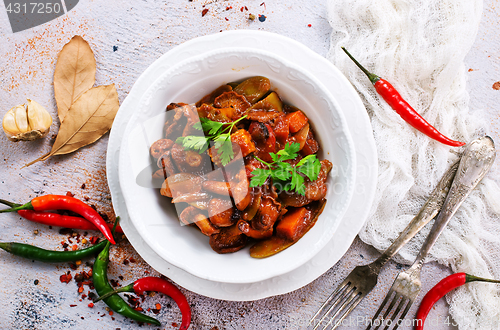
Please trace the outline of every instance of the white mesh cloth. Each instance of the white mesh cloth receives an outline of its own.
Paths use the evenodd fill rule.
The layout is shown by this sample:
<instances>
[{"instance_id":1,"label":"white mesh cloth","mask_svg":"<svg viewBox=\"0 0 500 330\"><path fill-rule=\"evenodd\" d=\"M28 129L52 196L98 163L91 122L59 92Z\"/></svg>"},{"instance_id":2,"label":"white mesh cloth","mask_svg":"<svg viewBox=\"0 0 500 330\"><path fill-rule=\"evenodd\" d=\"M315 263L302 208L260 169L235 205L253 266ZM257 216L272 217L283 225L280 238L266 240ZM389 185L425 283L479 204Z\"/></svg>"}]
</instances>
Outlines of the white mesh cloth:
<instances>
[{"instance_id":1,"label":"white mesh cloth","mask_svg":"<svg viewBox=\"0 0 500 330\"><path fill-rule=\"evenodd\" d=\"M329 21L333 29L328 57L349 79L361 95L371 119L379 158L379 172L376 196L368 222L359 235L362 240L380 250L387 248L419 210L445 171L461 149L446 146L432 140L405 123L376 92L367 78L346 55L340 47L345 46L355 58L370 71L388 80L417 111L441 132L452 139L466 142L489 132L481 113L468 108L469 99L466 90L466 71L464 59L475 39L482 11L482 0L422 0L418 1L392 0L328 0ZM500 279L500 190L489 174L460 208L432 250L428 260L435 260L452 268L454 272L463 271L478 276ZM461 329L500 329L500 296L497 285L474 283L462 287L447 296L451 314ZM430 224L399 253L398 262L412 263L430 229Z\"/></svg>"}]
</instances>

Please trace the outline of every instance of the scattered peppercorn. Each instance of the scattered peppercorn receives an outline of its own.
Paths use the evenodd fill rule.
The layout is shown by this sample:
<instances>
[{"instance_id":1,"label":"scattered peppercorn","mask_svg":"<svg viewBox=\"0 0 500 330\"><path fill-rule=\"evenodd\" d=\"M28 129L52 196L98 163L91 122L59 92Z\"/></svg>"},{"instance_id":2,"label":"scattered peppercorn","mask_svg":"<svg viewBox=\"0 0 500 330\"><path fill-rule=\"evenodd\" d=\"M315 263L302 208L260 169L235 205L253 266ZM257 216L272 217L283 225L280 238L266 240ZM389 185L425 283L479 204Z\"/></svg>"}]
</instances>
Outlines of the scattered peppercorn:
<instances>
[{"instance_id":1,"label":"scattered peppercorn","mask_svg":"<svg viewBox=\"0 0 500 330\"><path fill-rule=\"evenodd\" d=\"M34 285L38 285L39 284L39 280L37 279L34 281Z\"/></svg>"},{"instance_id":2,"label":"scattered peppercorn","mask_svg":"<svg viewBox=\"0 0 500 330\"><path fill-rule=\"evenodd\" d=\"M311 27L313 25L309 24L308 23L308 27Z\"/></svg>"},{"instance_id":3,"label":"scattered peppercorn","mask_svg":"<svg viewBox=\"0 0 500 330\"><path fill-rule=\"evenodd\" d=\"M258 17L260 22L264 22L266 20L266 16L264 15L259 14Z\"/></svg>"},{"instance_id":4,"label":"scattered peppercorn","mask_svg":"<svg viewBox=\"0 0 500 330\"><path fill-rule=\"evenodd\" d=\"M248 19L252 21L256 19L254 18L256 18L254 14L249 14L249 15Z\"/></svg>"},{"instance_id":5,"label":"scattered peppercorn","mask_svg":"<svg viewBox=\"0 0 500 330\"><path fill-rule=\"evenodd\" d=\"M86 184L84 182L81 186L81 189L85 189L86 188ZM117 49L119 49L115 46L114 46L113 49L115 52ZM115 51L115 47L116 47L116 50Z\"/></svg>"},{"instance_id":6,"label":"scattered peppercorn","mask_svg":"<svg viewBox=\"0 0 500 330\"><path fill-rule=\"evenodd\" d=\"M90 308L93 308L94 306L94 304L92 302L88 304L89 309Z\"/></svg>"}]
</instances>

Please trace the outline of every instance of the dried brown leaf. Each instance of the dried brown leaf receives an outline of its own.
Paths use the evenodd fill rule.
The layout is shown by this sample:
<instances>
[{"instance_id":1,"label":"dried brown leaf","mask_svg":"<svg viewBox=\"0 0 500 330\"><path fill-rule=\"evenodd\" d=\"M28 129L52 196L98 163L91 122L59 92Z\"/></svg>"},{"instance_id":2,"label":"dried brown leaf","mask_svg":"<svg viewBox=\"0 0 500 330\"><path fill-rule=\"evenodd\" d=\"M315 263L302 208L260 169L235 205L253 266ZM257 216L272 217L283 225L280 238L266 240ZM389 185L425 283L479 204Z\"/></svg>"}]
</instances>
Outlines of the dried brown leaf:
<instances>
[{"instance_id":1,"label":"dried brown leaf","mask_svg":"<svg viewBox=\"0 0 500 330\"><path fill-rule=\"evenodd\" d=\"M85 92L91 88L95 84L96 62L95 57L88 43L81 36L74 36L63 48L59 54L55 69L54 78L54 89L55 97L58 109L58 117L62 123L71 105Z\"/></svg>"},{"instance_id":2,"label":"dried brown leaf","mask_svg":"<svg viewBox=\"0 0 500 330\"><path fill-rule=\"evenodd\" d=\"M70 153L96 141L110 129L119 107L118 95L114 84L111 85L94 87L82 94L71 107L60 127L58 134L51 151L39 158L24 166L29 166L39 161L43 161L54 155L61 155Z\"/></svg>"}]
</instances>

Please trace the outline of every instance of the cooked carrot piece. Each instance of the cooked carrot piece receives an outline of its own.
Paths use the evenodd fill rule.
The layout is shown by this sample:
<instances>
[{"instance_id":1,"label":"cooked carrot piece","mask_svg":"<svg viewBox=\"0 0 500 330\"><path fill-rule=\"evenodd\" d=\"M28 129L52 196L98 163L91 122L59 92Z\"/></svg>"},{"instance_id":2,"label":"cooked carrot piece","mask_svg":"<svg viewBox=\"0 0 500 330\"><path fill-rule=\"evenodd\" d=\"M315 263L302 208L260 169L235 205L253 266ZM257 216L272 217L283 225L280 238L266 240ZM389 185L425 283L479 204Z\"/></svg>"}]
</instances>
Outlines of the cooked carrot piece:
<instances>
[{"instance_id":1,"label":"cooked carrot piece","mask_svg":"<svg viewBox=\"0 0 500 330\"><path fill-rule=\"evenodd\" d=\"M308 121L308 118L301 112L303 111L297 111L290 113L286 116L289 122L289 128L291 133L295 133L299 131Z\"/></svg>"},{"instance_id":2,"label":"cooked carrot piece","mask_svg":"<svg viewBox=\"0 0 500 330\"><path fill-rule=\"evenodd\" d=\"M276 228L276 235L294 241L300 238L304 229L306 228L311 218L311 211L307 210L305 207L301 207L288 211L281 220L278 224Z\"/></svg>"},{"instance_id":3,"label":"cooked carrot piece","mask_svg":"<svg viewBox=\"0 0 500 330\"><path fill-rule=\"evenodd\" d=\"M276 121L275 128L274 126L274 131L276 138L280 143L284 145L287 141L289 134L290 133L288 119L287 121L286 116L280 116Z\"/></svg>"},{"instance_id":4,"label":"cooked carrot piece","mask_svg":"<svg viewBox=\"0 0 500 330\"><path fill-rule=\"evenodd\" d=\"M234 143L238 144L241 150L242 154L243 158L244 157L253 152L256 150L256 146L252 140L250 133L245 129L241 129L236 132L232 134L231 135L231 141Z\"/></svg>"}]
</instances>

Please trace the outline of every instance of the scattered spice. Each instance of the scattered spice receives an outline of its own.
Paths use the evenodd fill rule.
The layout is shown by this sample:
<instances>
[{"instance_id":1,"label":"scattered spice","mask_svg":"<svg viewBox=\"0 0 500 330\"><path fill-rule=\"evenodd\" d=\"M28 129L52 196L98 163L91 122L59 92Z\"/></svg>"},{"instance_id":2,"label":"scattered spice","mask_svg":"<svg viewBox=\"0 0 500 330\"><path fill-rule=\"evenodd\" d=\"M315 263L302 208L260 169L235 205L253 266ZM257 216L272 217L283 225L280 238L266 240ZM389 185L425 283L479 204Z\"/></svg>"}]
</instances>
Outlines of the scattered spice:
<instances>
[{"instance_id":1,"label":"scattered spice","mask_svg":"<svg viewBox=\"0 0 500 330\"><path fill-rule=\"evenodd\" d=\"M93 308L94 306L94 304L92 302L88 304L89 309L90 308Z\"/></svg>"},{"instance_id":2,"label":"scattered spice","mask_svg":"<svg viewBox=\"0 0 500 330\"><path fill-rule=\"evenodd\" d=\"M203 9L202 13L202 17L203 17L208 13L209 9L205 8L206 9Z\"/></svg>"},{"instance_id":3,"label":"scattered spice","mask_svg":"<svg viewBox=\"0 0 500 330\"><path fill-rule=\"evenodd\" d=\"M86 188L86 184L84 183L81 185L81 189L85 189Z\"/></svg>"},{"instance_id":4,"label":"scattered spice","mask_svg":"<svg viewBox=\"0 0 500 330\"><path fill-rule=\"evenodd\" d=\"M60 281L63 283L69 283L71 281L72 277L72 276L69 271L67 273L60 276Z\"/></svg>"},{"instance_id":5,"label":"scattered spice","mask_svg":"<svg viewBox=\"0 0 500 330\"><path fill-rule=\"evenodd\" d=\"M494 90L500 90L500 81L498 81L494 83L492 87Z\"/></svg>"},{"instance_id":6,"label":"scattered spice","mask_svg":"<svg viewBox=\"0 0 500 330\"><path fill-rule=\"evenodd\" d=\"M38 285L39 284L39 280L37 279L34 281L34 285Z\"/></svg>"},{"instance_id":7,"label":"scattered spice","mask_svg":"<svg viewBox=\"0 0 500 330\"><path fill-rule=\"evenodd\" d=\"M253 14L249 14L248 20L249 19L251 21L255 20L256 16Z\"/></svg>"},{"instance_id":8,"label":"scattered spice","mask_svg":"<svg viewBox=\"0 0 500 330\"><path fill-rule=\"evenodd\" d=\"M308 27L311 27L313 25L309 24L308 23Z\"/></svg>"}]
</instances>

